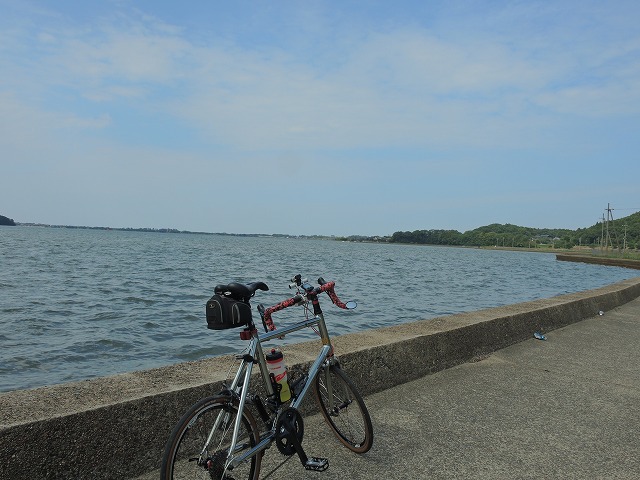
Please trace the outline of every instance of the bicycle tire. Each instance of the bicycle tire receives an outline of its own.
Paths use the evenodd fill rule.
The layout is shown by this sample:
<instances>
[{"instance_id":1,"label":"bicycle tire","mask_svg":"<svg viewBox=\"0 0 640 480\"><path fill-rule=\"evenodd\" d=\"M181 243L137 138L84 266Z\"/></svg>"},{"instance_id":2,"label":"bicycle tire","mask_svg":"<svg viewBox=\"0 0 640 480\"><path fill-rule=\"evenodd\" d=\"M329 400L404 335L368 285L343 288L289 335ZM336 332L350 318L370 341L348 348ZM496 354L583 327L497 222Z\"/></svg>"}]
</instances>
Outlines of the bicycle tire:
<instances>
[{"instance_id":1,"label":"bicycle tire","mask_svg":"<svg viewBox=\"0 0 640 480\"><path fill-rule=\"evenodd\" d=\"M238 412L238 401L228 396L214 396L203 399L191 407L182 417L174 428L166 444L161 466L160 475L161 480L203 479L212 480L239 479L257 480L259 475L262 453L256 455L249 460L239 465L231 471L224 472L224 464L227 459L228 450ZM254 417L245 409L242 415L241 430L238 437L238 445L245 449L255 446L259 440L259 432ZM223 415L221 423L214 433L204 461L209 461L209 468L205 467L198 459L208 437L211 433L215 422L219 414Z\"/></svg>"},{"instance_id":2,"label":"bicycle tire","mask_svg":"<svg viewBox=\"0 0 640 480\"><path fill-rule=\"evenodd\" d=\"M372 447L374 434L371 419L366 406L359 392L351 380L338 365L331 365L320 370L315 379L314 384L315 395L323 417L341 443L354 452L359 454L366 453ZM331 383L332 394L335 407L331 407L329 403L329 397L327 375Z\"/></svg>"}]
</instances>

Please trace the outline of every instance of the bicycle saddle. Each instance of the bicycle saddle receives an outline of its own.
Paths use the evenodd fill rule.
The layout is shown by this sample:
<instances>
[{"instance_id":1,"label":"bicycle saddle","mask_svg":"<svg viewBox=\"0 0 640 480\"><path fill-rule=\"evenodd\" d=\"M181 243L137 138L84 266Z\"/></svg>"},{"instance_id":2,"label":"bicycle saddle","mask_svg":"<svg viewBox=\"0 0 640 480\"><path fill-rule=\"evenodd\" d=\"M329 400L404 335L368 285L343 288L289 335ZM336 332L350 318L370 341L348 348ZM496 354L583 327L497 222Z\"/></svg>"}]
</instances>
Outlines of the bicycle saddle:
<instances>
[{"instance_id":1,"label":"bicycle saddle","mask_svg":"<svg viewBox=\"0 0 640 480\"><path fill-rule=\"evenodd\" d=\"M251 297L255 294L256 290L268 291L269 289L267 285L263 282L254 282L247 284L242 284L233 282L226 285L217 285L214 289L214 293L218 294L229 295L234 299L239 301L248 302Z\"/></svg>"}]
</instances>

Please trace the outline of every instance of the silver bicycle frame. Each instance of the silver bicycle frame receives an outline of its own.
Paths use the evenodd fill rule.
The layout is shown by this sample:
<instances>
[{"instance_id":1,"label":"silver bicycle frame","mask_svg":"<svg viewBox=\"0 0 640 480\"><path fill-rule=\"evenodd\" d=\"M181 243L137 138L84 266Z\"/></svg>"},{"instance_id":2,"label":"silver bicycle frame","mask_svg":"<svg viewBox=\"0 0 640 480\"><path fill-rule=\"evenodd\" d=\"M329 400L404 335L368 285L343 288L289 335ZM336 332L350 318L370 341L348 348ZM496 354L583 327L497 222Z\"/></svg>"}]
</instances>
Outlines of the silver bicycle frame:
<instances>
[{"instance_id":1,"label":"silver bicycle frame","mask_svg":"<svg viewBox=\"0 0 640 480\"><path fill-rule=\"evenodd\" d=\"M273 395L274 391L270 379L262 344L269 341L308 327L318 326L323 345L316 359L309 369L307 381L299 394L290 406L297 409L300 405L321 368L325 365L329 365L333 350L325 323L323 314L321 313L312 318L262 334L254 334L250 342L247 358L255 359L258 363L268 395ZM238 410L229 451L234 452L237 447L238 437L249 388L250 379L254 363L244 358L229 388L235 393L240 395ZM225 469L232 469L244 461L264 450L274 441L276 433L274 427L255 447L237 456L232 455L227 461ZM220 415L203 450L206 451L214 431L219 425L221 420ZM328 377L327 386L330 393L329 397L332 402L331 385Z\"/></svg>"}]
</instances>

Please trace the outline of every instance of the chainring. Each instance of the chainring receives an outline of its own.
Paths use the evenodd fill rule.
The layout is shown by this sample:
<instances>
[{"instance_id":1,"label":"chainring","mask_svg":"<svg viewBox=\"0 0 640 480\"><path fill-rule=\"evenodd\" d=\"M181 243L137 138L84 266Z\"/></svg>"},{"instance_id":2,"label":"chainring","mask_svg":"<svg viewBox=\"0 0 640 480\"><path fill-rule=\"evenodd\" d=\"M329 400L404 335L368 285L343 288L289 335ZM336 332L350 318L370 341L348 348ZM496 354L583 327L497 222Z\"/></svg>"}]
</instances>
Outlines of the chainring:
<instances>
[{"instance_id":1,"label":"chainring","mask_svg":"<svg viewBox=\"0 0 640 480\"><path fill-rule=\"evenodd\" d=\"M276 425L276 438L275 442L278 449L283 455L291 456L296 453L295 446L288 440L287 433L289 428L293 428L294 431L299 443L302 443L304 432L304 426L303 419L299 411L294 408L287 408L279 415Z\"/></svg>"}]
</instances>

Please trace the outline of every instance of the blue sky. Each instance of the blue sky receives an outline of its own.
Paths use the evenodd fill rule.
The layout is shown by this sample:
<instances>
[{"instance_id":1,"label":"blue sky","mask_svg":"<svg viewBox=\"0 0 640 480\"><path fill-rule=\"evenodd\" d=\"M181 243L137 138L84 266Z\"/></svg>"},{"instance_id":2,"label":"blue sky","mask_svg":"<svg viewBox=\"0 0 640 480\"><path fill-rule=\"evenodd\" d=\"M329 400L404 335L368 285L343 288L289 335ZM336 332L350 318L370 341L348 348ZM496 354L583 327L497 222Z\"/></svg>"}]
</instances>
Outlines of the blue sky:
<instances>
[{"instance_id":1,"label":"blue sky","mask_svg":"<svg viewBox=\"0 0 640 480\"><path fill-rule=\"evenodd\" d=\"M207 232L351 235L387 235L399 230L440 229L468 230L491 223L511 223L525 226L578 228L595 224L610 202L616 219L640 210L640 8L638 1L316 1L56 1L0 0L0 213L18 221L92 226L173 228Z\"/></svg>"}]
</instances>

